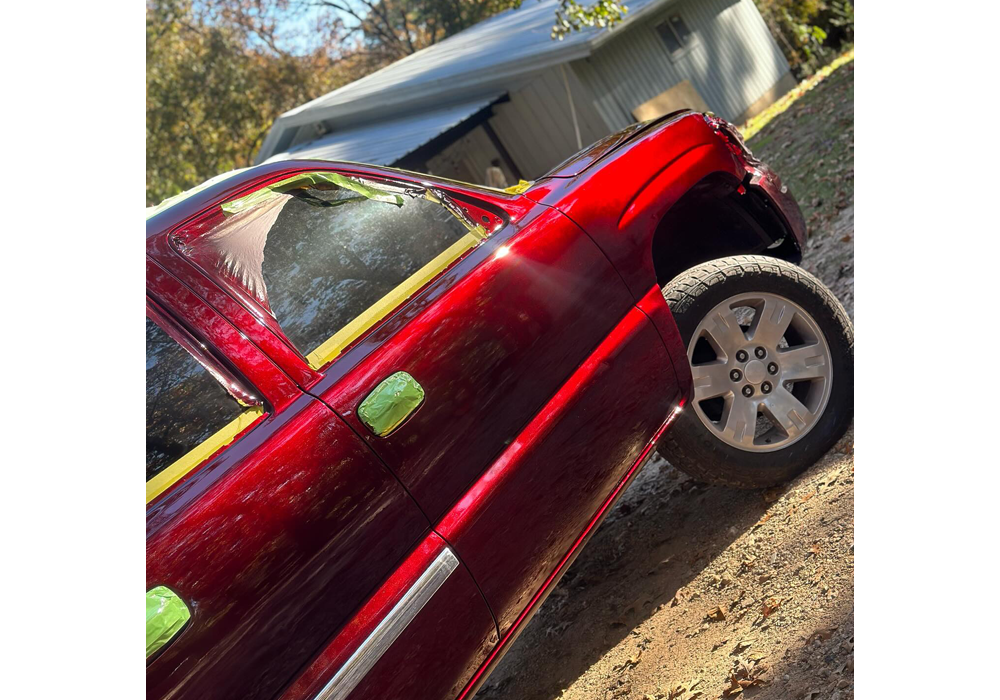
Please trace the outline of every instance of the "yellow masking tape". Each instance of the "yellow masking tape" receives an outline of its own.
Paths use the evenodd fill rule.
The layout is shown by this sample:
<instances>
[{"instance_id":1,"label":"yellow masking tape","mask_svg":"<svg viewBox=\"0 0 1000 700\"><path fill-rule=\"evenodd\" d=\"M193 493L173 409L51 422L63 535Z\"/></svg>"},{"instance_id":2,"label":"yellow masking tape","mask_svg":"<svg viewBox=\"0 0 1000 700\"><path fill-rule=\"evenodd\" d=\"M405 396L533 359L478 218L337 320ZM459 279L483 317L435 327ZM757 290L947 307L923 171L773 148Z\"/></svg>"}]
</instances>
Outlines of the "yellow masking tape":
<instances>
[{"instance_id":1,"label":"yellow masking tape","mask_svg":"<svg viewBox=\"0 0 1000 700\"><path fill-rule=\"evenodd\" d=\"M333 360L352 342L377 323L467 251L477 246L483 240L474 233L468 233L412 275L307 355L307 361L312 369L318 369Z\"/></svg>"},{"instance_id":2,"label":"yellow masking tape","mask_svg":"<svg viewBox=\"0 0 1000 700\"><path fill-rule=\"evenodd\" d=\"M222 447L228 444L240 433L256 421L264 412L263 406L255 406L243 412L235 419L184 455L147 482L147 493L146 500L147 504L208 458Z\"/></svg>"}]
</instances>

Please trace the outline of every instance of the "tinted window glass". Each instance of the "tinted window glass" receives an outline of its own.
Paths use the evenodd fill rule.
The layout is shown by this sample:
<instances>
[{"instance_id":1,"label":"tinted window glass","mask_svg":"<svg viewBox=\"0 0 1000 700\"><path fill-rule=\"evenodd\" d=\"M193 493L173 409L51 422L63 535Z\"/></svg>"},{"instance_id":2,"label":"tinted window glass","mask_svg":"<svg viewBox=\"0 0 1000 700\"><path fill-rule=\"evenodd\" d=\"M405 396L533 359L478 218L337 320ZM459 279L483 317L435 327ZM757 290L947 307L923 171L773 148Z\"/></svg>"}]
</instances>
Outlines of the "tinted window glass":
<instances>
[{"instance_id":1,"label":"tinted window glass","mask_svg":"<svg viewBox=\"0 0 1000 700\"><path fill-rule=\"evenodd\" d=\"M243 410L218 381L182 347L157 325L146 317L146 410L147 420L146 443L146 477L147 481L237 417Z\"/></svg>"},{"instance_id":2,"label":"tinted window glass","mask_svg":"<svg viewBox=\"0 0 1000 700\"><path fill-rule=\"evenodd\" d=\"M367 199L345 189L330 191L310 190L308 198L290 196L267 235L262 267L268 300L275 317L288 338L306 355L441 253L468 233L467 229L443 207L427 200L405 197L403 206Z\"/></svg>"}]
</instances>

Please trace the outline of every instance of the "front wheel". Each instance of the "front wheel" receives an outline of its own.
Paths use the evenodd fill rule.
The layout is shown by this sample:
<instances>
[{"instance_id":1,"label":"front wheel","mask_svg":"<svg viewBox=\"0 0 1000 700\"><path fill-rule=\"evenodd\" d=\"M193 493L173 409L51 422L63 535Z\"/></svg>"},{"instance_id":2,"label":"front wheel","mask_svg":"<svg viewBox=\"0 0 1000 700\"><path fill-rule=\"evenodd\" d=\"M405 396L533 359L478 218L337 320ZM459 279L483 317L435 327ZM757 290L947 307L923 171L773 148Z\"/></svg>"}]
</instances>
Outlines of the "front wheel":
<instances>
[{"instance_id":1,"label":"front wheel","mask_svg":"<svg viewBox=\"0 0 1000 700\"><path fill-rule=\"evenodd\" d=\"M664 437L658 450L675 467L702 481L744 488L760 488L779 484L799 474L825 454L845 433L853 418L853 327L842 305L818 279L795 265L771 257L748 255L713 260L688 270L669 282L662 291L680 329L686 348L694 385L692 400Z\"/></svg>"}]
</instances>

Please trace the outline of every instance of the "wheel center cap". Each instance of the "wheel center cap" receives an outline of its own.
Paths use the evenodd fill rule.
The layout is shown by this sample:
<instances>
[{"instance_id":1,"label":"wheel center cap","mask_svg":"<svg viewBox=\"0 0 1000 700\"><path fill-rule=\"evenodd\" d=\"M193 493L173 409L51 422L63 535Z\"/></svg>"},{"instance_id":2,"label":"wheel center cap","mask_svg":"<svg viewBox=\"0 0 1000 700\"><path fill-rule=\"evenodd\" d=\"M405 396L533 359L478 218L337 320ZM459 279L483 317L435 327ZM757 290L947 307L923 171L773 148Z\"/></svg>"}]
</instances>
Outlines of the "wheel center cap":
<instances>
[{"instance_id":1,"label":"wheel center cap","mask_svg":"<svg viewBox=\"0 0 1000 700\"><path fill-rule=\"evenodd\" d=\"M747 381L753 384L758 384L762 382L766 376L766 368L764 363L758 360L752 360L745 365L744 375Z\"/></svg>"}]
</instances>

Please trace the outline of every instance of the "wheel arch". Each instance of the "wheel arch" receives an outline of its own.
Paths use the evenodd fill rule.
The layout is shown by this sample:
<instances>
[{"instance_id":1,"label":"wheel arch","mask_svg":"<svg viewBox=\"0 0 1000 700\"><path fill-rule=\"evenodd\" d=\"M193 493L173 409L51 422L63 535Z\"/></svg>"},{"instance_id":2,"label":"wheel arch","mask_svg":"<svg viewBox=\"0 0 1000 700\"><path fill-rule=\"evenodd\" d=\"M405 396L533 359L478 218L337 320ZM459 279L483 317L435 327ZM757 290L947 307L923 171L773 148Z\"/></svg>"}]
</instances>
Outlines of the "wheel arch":
<instances>
[{"instance_id":1,"label":"wheel arch","mask_svg":"<svg viewBox=\"0 0 1000 700\"><path fill-rule=\"evenodd\" d=\"M670 206L657 223L650 243L653 266L658 284L662 286L687 269L716 258L742 254L764 254L794 263L801 261L801 252L798 242L766 194L758 188L744 185L729 171L714 171L705 175Z\"/></svg>"}]
</instances>

